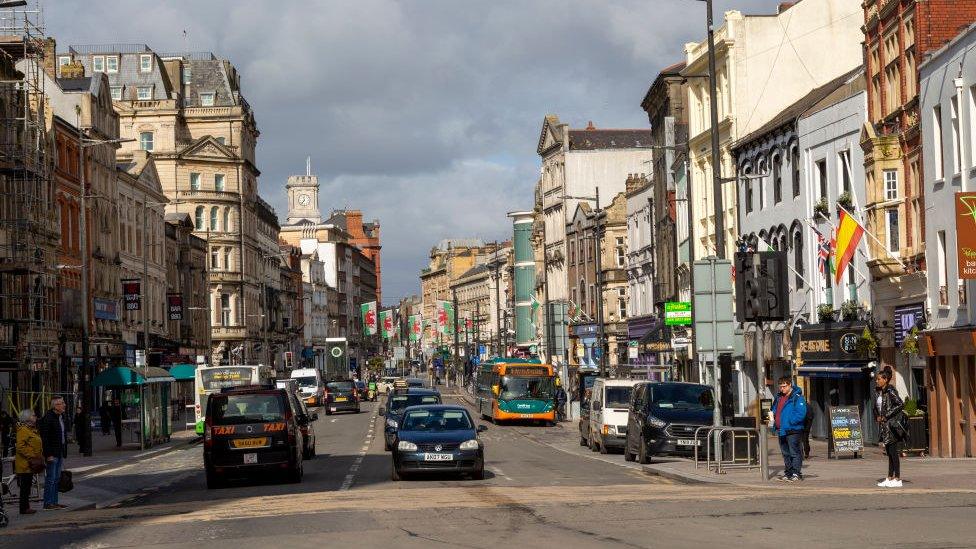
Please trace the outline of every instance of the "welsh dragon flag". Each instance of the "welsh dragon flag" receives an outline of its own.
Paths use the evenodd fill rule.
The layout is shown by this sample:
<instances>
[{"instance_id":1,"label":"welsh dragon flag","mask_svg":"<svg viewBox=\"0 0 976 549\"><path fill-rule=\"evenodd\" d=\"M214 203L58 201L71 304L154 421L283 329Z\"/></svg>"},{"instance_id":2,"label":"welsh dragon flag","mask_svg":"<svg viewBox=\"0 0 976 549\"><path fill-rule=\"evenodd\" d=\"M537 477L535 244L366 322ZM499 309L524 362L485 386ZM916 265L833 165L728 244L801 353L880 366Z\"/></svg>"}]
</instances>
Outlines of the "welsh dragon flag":
<instances>
[{"instance_id":1,"label":"welsh dragon flag","mask_svg":"<svg viewBox=\"0 0 976 549\"><path fill-rule=\"evenodd\" d=\"M394 324L393 320L394 314L394 310L385 310L379 312L379 321L381 329L381 335L383 339L389 339L393 337L394 333Z\"/></svg>"},{"instance_id":2,"label":"welsh dragon flag","mask_svg":"<svg viewBox=\"0 0 976 549\"><path fill-rule=\"evenodd\" d=\"M371 336L377 334L377 304L374 300L373 302L363 303L361 306L361 311L364 333L364 335Z\"/></svg>"},{"instance_id":3,"label":"welsh dragon flag","mask_svg":"<svg viewBox=\"0 0 976 549\"><path fill-rule=\"evenodd\" d=\"M409 341L415 342L420 340L422 332L422 324L420 315L411 315L408 317L409 335Z\"/></svg>"},{"instance_id":4,"label":"welsh dragon flag","mask_svg":"<svg viewBox=\"0 0 976 549\"><path fill-rule=\"evenodd\" d=\"M455 330L454 312L453 305L450 301L437 301L437 332L446 335L453 335Z\"/></svg>"}]
</instances>

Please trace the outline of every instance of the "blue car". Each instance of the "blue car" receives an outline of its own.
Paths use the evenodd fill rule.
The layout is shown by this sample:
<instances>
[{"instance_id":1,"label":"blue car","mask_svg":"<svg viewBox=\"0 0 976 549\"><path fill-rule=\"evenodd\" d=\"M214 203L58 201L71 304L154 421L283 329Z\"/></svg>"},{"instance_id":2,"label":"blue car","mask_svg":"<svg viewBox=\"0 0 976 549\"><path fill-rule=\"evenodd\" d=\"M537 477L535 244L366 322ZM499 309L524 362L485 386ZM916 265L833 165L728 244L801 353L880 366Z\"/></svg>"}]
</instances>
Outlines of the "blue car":
<instances>
[{"instance_id":1,"label":"blue car","mask_svg":"<svg viewBox=\"0 0 976 549\"><path fill-rule=\"evenodd\" d=\"M484 445L477 435L487 429L485 425L476 426L466 408L456 405L422 405L408 407L404 412L402 421L397 431L397 442L393 452L393 465L392 480L397 481L407 475L416 473L447 472L469 475L478 480L484 479Z\"/></svg>"}]
</instances>

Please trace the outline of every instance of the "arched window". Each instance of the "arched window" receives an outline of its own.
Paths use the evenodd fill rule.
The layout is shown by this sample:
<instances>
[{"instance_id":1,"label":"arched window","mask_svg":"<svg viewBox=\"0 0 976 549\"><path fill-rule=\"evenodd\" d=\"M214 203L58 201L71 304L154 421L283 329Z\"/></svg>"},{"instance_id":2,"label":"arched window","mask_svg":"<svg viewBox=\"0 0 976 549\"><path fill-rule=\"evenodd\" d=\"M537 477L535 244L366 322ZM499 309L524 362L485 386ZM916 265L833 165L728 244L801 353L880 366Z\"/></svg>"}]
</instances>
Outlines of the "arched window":
<instances>
[{"instance_id":1,"label":"arched window","mask_svg":"<svg viewBox=\"0 0 976 549\"><path fill-rule=\"evenodd\" d=\"M782 169L783 167L781 155L777 154L772 157L772 168L771 166L773 181L773 186L774 204L777 204L782 201Z\"/></svg>"},{"instance_id":2,"label":"arched window","mask_svg":"<svg viewBox=\"0 0 976 549\"><path fill-rule=\"evenodd\" d=\"M792 176L792 189L794 199L800 195L800 157L798 147L795 143L790 149Z\"/></svg>"},{"instance_id":3,"label":"arched window","mask_svg":"<svg viewBox=\"0 0 976 549\"><path fill-rule=\"evenodd\" d=\"M756 179L758 190L757 188L758 196L758 210L761 211L765 208L764 184L768 170L768 166L765 159L760 159L757 169L757 173L761 178Z\"/></svg>"},{"instance_id":4,"label":"arched window","mask_svg":"<svg viewBox=\"0 0 976 549\"><path fill-rule=\"evenodd\" d=\"M218 230L218 207L213 206L210 211L210 231L214 231Z\"/></svg>"},{"instance_id":5,"label":"arched window","mask_svg":"<svg viewBox=\"0 0 976 549\"><path fill-rule=\"evenodd\" d=\"M225 207L223 211L222 222L224 231L228 232L231 230L230 221L230 207Z\"/></svg>"},{"instance_id":6,"label":"arched window","mask_svg":"<svg viewBox=\"0 0 976 549\"><path fill-rule=\"evenodd\" d=\"M224 255L224 269L229 271L232 270L231 258L232 256L231 249L229 248L225 248Z\"/></svg>"},{"instance_id":7,"label":"arched window","mask_svg":"<svg viewBox=\"0 0 976 549\"><path fill-rule=\"evenodd\" d=\"M803 254L803 247L802 232L798 231L793 234L794 267L796 273L796 288L801 290L804 286L803 275L804 271Z\"/></svg>"},{"instance_id":8,"label":"arched window","mask_svg":"<svg viewBox=\"0 0 976 549\"><path fill-rule=\"evenodd\" d=\"M204 206L198 206L195 210L195 226L196 230L203 230L204 226Z\"/></svg>"},{"instance_id":9,"label":"arched window","mask_svg":"<svg viewBox=\"0 0 976 549\"><path fill-rule=\"evenodd\" d=\"M751 166L747 165L743 170L743 172L746 177L744 181L744 195L746 214L751 213L753 209L753 181L751 177L753 171Z\"/></svg>"}]
</instances>

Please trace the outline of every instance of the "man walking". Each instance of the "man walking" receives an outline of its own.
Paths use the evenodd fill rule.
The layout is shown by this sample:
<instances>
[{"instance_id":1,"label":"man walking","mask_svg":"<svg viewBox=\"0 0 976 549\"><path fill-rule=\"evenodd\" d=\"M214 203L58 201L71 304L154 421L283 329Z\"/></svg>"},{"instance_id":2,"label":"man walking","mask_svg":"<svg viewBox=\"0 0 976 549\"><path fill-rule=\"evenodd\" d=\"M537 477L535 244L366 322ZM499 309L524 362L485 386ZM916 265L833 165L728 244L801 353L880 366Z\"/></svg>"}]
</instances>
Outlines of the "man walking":
<instances>
[{"instance_id":1,"label":"man walking","mask_svg":"<svg viewBox=\"0 0 976 549\"><path fill-rule=\"evenodd\" d=\"M559 422L565 421L565 409L567 397L566 391L564 389L557 379L557 384L555 396L556 416L556 421Z\"/></svg>"},{"instance_id":2,"label":"man walking","mask_svg":"<svg viewBox=\"0 0 976 549\"><path fill-rule=\"evenodd\" d=\"M68 506L58 504L59 493L58 486L63 466L63 461L67 454L66 429L64 414L66 407L64 399L60 397L53 397L50 402L51 407L43 417L40 423L40 432L42 443L43 455L47 465L46 469L43 500L44 502L43 509L48 510L64 509Z\"/></svg>"},{"instance_id":3,"label":"man walking","mask_svg":"<svg viewBox=\"0 0 976 549\"><path fill-rule=\"evenodd\" d=\"M778 436L785 467L784 474L778 479L787 482L794 482L802 480L802 470L803 452L802 443L807 407L800 388L793 384L792 379L784 376L779 379L779 393L773 404L774 420L774 428Z\"/></svg>"}]
</instances>

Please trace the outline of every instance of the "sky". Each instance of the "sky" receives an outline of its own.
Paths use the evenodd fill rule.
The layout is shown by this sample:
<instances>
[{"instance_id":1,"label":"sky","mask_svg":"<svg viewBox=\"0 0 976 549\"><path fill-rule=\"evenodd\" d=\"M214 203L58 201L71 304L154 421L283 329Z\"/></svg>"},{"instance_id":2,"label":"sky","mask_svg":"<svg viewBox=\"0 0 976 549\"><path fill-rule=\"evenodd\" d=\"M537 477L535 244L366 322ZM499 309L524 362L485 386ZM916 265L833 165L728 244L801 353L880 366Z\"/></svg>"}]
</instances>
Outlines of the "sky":
<instances>
[{"instance_id":1,"label":"sky","mask_svg":"<svg viewBox=\"0 0 976 549\"><path fill-rule=\"evenodd\" d=\"M284 185L289 175L304 173L307 155L320 182L320 207L325 215L332 209L362 209L366 218L381 221L384 303L419 293L418 271L427 265L430 248L443 238L510 239L509 211L530 208L540 165L536 147L544 115L552 112L573 127L650 127L639 103L659 70L684 58L683 44L705 39L705 6L693 0L408 0L56 0L42 0L47 34L57 39L59 51L76 44L146 43L155 51L210 51L231 61L242 75L242 92L254 110L260 134L257 151L261 195L275 207L282 222L287 214ZM747 14L773 13L777 0L715 0L716 20L732 8Z\"/></svg>"}]
</instances>

